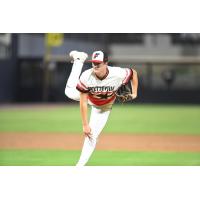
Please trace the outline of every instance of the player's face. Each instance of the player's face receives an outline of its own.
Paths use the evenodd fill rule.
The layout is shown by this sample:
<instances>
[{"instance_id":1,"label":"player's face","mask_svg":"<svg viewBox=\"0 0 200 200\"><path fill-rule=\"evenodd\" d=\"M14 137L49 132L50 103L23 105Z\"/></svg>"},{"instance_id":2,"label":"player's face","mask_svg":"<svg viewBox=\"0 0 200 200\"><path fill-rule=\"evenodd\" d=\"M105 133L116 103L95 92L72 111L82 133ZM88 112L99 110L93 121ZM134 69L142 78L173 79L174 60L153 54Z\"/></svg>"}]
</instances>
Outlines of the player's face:
<instances>
[{"instance_id":1,"label":"player's face","mask_svg":"<svg viewBox=\"0 0 200 200\"><path fill-rule=\"evenodd\" d=\"M100 73L104 72L107 66L106 63L102 62L103 63L92 63L93 69L95 73Z\"/></svg>"}]
</instances>

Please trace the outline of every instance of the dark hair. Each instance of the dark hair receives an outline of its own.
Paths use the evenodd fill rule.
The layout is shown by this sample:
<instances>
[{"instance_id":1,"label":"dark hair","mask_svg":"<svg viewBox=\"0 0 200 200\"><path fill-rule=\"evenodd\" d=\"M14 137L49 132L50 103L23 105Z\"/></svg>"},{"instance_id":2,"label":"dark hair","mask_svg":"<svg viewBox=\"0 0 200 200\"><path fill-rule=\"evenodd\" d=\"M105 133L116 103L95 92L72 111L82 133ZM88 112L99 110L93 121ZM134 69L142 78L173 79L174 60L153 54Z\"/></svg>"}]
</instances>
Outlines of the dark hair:
<instances>
[{"instance_id":1,"label":"dark hair","mask_svg":"<svg viewBox=\"0 0 200 200\"><path fill-rule=\"evenodd\" d=\"M104 57L103 61L106 62L108 62L108 55L105 51L104 53L103 51Z\"/></svg>"}]
</instances>

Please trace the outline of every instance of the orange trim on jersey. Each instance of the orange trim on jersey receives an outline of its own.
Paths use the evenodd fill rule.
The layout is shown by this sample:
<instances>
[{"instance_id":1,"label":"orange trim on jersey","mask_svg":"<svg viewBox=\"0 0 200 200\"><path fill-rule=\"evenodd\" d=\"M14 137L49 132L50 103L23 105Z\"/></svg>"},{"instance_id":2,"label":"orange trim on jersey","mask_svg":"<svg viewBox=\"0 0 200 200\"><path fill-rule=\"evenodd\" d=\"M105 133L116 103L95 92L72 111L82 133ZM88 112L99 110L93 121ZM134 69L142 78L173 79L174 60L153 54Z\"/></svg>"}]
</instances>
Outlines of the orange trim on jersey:
<instances>
[{"instance_id":1,"label":"orange trim on jersey","mask_svg":"<svg viewBox=\"0 0 200 200\"><path fill-rule=\"evenodd\" d=\"M113 91L109 92L90 92L91 95L106 94L113 94ZM115 90L115 92L116 92L116 91Z\"/></svg>"},{"instance_id":2,"label":"orange trim on jersey","mask_svg":"<svg viewBox=\"0 0 200 200\"><path fill-rule=\"evenodd\" d=\"M126 68L126 75L123 81L121 82L124 83L127 77L128 73L128 72Z\"/></svg>"},{"instance_id":3,"label":"orange trim on jersey","mask_svg":"<svg viewBox=\"0 0 200 200\"><path fill-rule=\"evenodd\" d=\"M84 93L88 93L89 91L90 90L86 90L78 84L77 83L76 89L81 92Z\"/></svg>"},{"instance_id":4,"label":"orange trim on jersey","mask_svg":"<svg viewBox=\"0 0 200 200\"><path fill-rule=\"evenodd\" d=\"M79 83L86 89L89 89L82 83L79 79Z\"/></svg>"},{"instance_id":5,"label":"orange trim on jersey","mask_svg":"<svg viewBox=\"0 0 200 200\"><path fill-rule=\"evenodd\" d=\"M116 96L114 95L109 99L103 99L105 100L94 98L93 96L89 95L88 98L93 104L97 106L101 106L109 103L115 100Z\"/></svg>"},{"instance_id":6,"label":"orange trim on jersey","mask_svg":"<svg viewBox=\"0 0 200 200\"><path fill-rule=\"evenodd\" d=\"M132 70L128 68L126 71L126 76L122 83L125 84L127 84L131 78L133 74L133 71Z\"/></svg>"}]
</instances>

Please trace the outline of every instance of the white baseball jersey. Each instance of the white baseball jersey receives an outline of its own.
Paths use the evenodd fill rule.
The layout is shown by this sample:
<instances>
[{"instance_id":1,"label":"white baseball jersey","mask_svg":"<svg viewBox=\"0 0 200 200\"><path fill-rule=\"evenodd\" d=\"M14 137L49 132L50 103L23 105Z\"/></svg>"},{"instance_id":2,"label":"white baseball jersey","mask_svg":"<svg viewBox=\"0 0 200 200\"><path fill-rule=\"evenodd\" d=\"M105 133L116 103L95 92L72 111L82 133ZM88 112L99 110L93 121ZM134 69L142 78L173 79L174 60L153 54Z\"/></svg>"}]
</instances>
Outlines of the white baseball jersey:
<instances>
[{"instance_id":1,"label":"white baseball jersey","mask_svg":"<svg viewBox=\"0 0 200 200\"><path fill-rule=\"evenodd\" d=\"M127 84L128 82L131 78L133 74L133 72L130 68L112 67L108 66L106 75L101 79L98 78L94 73L92 68L87 70L83 72L76 87L77 90L84 93L88 93L88 99L91 105L97 106L101 106L114 103L116 97L115 93L122 84Z\"/></svg>"}]
</instances>

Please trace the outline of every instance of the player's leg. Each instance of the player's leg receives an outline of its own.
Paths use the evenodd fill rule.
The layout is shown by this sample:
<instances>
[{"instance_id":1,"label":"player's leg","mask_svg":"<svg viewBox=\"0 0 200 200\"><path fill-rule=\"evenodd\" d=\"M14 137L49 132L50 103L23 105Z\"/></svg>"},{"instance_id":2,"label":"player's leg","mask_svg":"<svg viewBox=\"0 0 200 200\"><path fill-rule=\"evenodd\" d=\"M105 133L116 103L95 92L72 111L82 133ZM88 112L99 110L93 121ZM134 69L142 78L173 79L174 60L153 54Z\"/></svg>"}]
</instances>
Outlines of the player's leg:
<instances>
[{"instance_id":1,"label":"player's leg","mask_svg":"<svg viewBox=\"0 0 200 200\"><path fill-rule=\"evenodd\" d=\"M79 77L81 73L84 61L87 59L88 55L86 53L82 52L75 51L71 51L69 55L73 60L73 64L72 69L70 75L66 84L65 92L66 96L67 96L72 99L78 101L80 100L80 94L78 90L76 90L76 86L79 80Z\"/></svg>"},{"instance_id":2,"label":"player's leg","mask_svg":"<svg viewBox=\"0 0 200 200\"><path fill-rule=\"evenodd\" d=\"M87 137L85 137L85 138L81 154L80 158L76 166L84 166L87 162L92 154L96 146L97 140L99 135L103 129L108 119L110 112L110 111L111 110L102 112L103 111L92 106L92 110L91 112L89 125L90 125L92 135L92 139L90 139Z\"/></svg>"}]
</instances>

